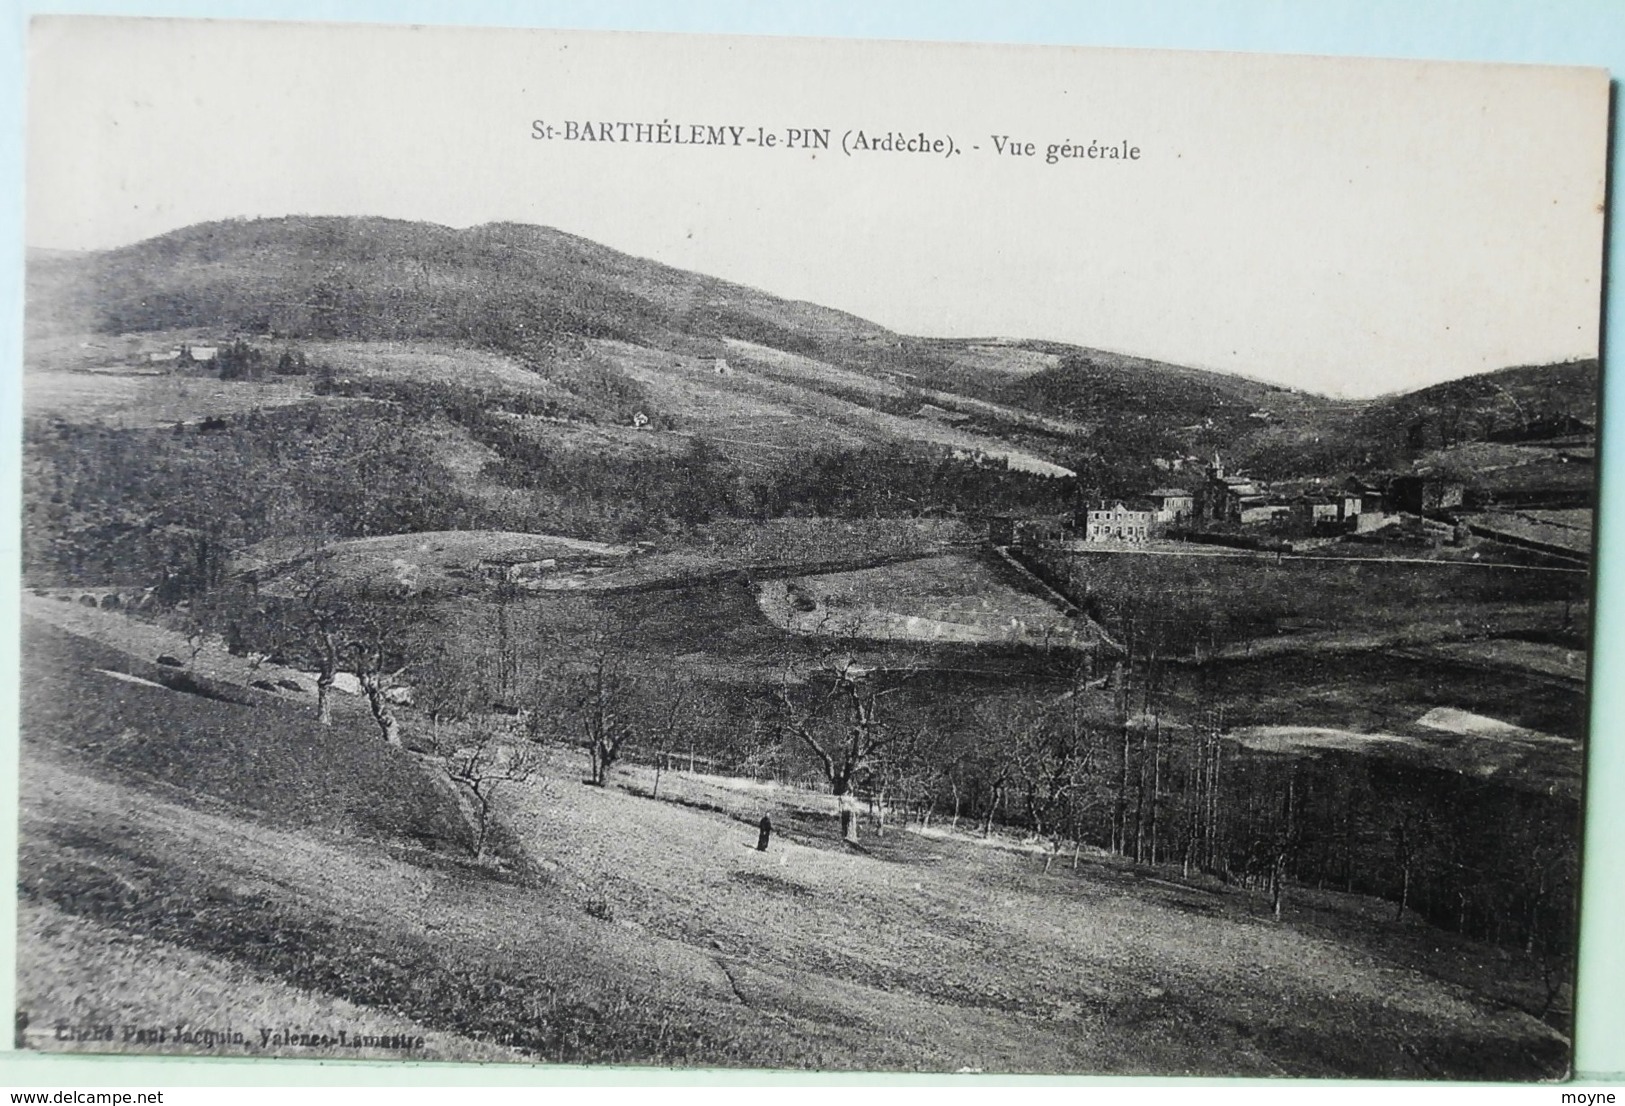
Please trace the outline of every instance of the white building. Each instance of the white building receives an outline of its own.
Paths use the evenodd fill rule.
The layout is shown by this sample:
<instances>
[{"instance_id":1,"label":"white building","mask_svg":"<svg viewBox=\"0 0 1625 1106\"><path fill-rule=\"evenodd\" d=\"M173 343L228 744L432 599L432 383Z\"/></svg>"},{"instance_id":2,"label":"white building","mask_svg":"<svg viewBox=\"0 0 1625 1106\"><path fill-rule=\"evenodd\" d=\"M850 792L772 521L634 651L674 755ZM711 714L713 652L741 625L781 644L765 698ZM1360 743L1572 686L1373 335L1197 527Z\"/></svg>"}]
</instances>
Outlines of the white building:
<instances>
[{"instance_id":1,"label":"white building","mask_svg":"<svg viewBox=\"0 0 1625 1106\"><path fill-rule=\"evenodd\" d=\"M1085 541L1090 543L1113 541L1142 544L1149 540L1153 518L1152 510L1129 508L1120 501L1111 506L1088 510L1085 522Z\"/></svg>"}]
</instances>

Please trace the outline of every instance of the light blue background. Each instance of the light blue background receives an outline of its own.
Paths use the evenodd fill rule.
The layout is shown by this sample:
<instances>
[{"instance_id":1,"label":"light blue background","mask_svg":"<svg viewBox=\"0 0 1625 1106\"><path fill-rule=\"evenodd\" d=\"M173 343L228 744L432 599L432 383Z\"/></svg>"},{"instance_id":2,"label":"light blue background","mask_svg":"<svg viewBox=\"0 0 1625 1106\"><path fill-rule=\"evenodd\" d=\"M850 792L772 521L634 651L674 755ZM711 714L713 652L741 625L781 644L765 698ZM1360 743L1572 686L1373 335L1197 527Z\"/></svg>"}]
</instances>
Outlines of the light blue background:
<instances>
[{"instance_id":1,"label":"light blue background","mask_svg":"<svg viewBox=\"0 0 1625 1106\"><path fill-rule=\"evenodd\" d=\"M24 37L29 14L54 13L463 24L1197 49L1589 65L1625 74L1625 0L1207 0L1049 2L761 3L719 0L608 3L476 0L456 4L423 0L225 0L158 3L135 0L65 3L0 0L0 198L0 238L8 247L0 273L0 341L9 371L0 382L0 407L11 433L0 440L0 462L10 476L18 472L18 446ZM1576 1036L1576 1069L1593 1080L1625 1079L1625 767L1618 713L1625 700L1625 579L1600 558L1579 1021ZM266 1063L46 1058L0 1054L0 1085L186 1085L332 1082L378 1084L667 1081L682 1084L796 1079L744 1073L621 1073L575 1069L481 1068ZM1605 376L1601 548L1625 547L1625 416L1625 381ZM8 593L0 599L0 671L16 672L16 599ZM15 884L15 821L0 821L0 882ZM17 534L0 532L0 576L16 570ZM16 777L8 762L0 771L0 808L13 809ZM9 974L12 928L9 903L0 912L0 948ZM15 695L0 696L0 733L15 734ZM18 518L15 479L0 482L0 512ZM1610 257L1619 258L1618 188L1610 201ZM1619 321L1623 282L1615 280L1608 294L1609 317ZM1617 179L1620 162L1619 121L1615 115L1611 173ZM1612 360L1618 341L1605 344L1605 365ZM892 1077L888 1084L919 1083L915 1077ZM821 1077L847 1085L851 1078Z\"/></svg>"}]
</instances>

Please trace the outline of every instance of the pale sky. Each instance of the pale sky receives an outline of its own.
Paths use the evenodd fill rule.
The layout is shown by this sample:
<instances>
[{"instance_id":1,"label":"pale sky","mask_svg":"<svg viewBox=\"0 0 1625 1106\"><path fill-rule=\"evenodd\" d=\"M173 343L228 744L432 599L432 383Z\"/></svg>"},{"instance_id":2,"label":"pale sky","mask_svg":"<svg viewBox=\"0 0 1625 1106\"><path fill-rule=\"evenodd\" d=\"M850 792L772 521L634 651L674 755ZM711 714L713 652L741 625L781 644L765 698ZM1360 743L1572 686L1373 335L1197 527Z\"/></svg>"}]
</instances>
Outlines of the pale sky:
<instances>
[{"instance_id":1,"label":"pale sky","mask_svg":"<svg viewBox=\"0 0 1625 1106\"><path fill-rule=\"evenodd\" d=\"M42 18L32 26L26 226L30 246L83 249L117 246L207 219L295 214L378 215L464 226L504 219L553 226L637 255L852 312L904 333L934 336L996 335L1068 341L1353 397L1407 389L1487 369L1597 355L1608 91L1604 70L1055 48L151 20ZM832 149L817 151L532 140L533 119L610 121L831 129ZM860 129L952 136L962 155L842 154L842 134ZM1129 143L1140 160L1042 160L1048 143ZM993 135L1037 143L1038 158L994 154Z\"/></svg>"}]
</instances>

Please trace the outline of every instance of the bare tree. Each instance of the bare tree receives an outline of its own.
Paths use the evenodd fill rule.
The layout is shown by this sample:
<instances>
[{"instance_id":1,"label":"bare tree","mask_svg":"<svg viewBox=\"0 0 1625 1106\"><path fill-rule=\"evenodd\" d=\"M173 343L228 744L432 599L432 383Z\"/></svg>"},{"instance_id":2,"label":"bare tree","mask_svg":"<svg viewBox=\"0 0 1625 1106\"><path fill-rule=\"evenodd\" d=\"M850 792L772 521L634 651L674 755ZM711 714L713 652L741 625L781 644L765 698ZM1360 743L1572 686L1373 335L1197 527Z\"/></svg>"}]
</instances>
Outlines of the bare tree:
<instances>
[{"instance_id":1,"label":"bare tree","mask_svg":"<svg viewBox=\"0 0 1625 1106\"><path fill-rule=\"evenodd\" d=\"M462 720L491 706L491 697L480 679L476 668L465 652L441 641L426 651L424 658L416 667L415 704L430 720L437 741L441 725Z\"/></svg>"},{"instance_id":2,"label":"bare tree","mask_svg":"<svg viewBox=\"0 0 1625 1106\"><path fill-rule=\"evenodd\" d=\"M1082 808L1082 794L1096 763L1095 729L1089 725L1078 695L1068 695L1052 708L1014 729L1011 759L1016 777L1021 781L1026 816L1035 835L1049 843L1044 872L1049 872L1068 828L1075 833Z\"/></svg>"},{"instance_id":3,"label":"bare tree","mask_svg":"<svg viewBox=\"0 0 1625 1106\"><path fill-rule=\"evenodd\" d=\"M341 671L348 670L356 677L386 742L401 745L400 728L392 706L393 689L428 642L429 609L422 597L400 582L358 581L340 571L329 546L316 544L292 571L261 591L263 621L268 651L297 650L316 671L318 722L332 725L332 692Z\"/></svg>"},{"instance_id":4,"label":"bare tree","mask_svg":"<svg viewBox=\"0 0 1625 1106\"><path fill-rule=\"evenodd\" d=\"M1395 922L1402 921L1406 910L1410 905L1415 873L1429 844L1432 833L1432 817L1423 806L1402 801L1390 829L1394 860L1400 875L1400 892L1396 903Z\"/></svg>"},{"instance_id":5,"label":"bare tree","mask_svg":"<svg viewBox=\"0 0 1625 1106\"><path fill-rule=\"evenodd\" d=\"M406 672L412 667L414 654L421 646L428 611L414 598L397 589L364 588L350 610L345 632L344 652L350 667L367 699L373 717L387 744L402 745L399 723L393 709L396 693Z\"/></svg>"},{"instance_id":6,"label":"bare tree","mask_svg":"<svg viewBox=\"0 0 1625 1106\"><path fill-rule=\"evenodd\" d=\"M294 651L316 672L317 720L322 725L332 725L332 691L342 664L345 633L355 607L327 545L314 540L292 570L261 588L258 627L265 651L274 655Z\"/></svg>"},{"instance_id":7,"label":"bare tree","mask_svg":"<svg viewBox=\"0 0 1625 1106\"><path fill-rule=\"evenodd\" d=\"M811 670L801 673L787 665L777 686L783 728L815 756L839 808L840 829L843 840L857 842L858 829L854 789L875 765L877 757L894 742L894 729L882 715L883 700L897 688L899 680L918 670L914 664L883 668L861 664L853 654L831 648Z\"/></svg>"},{"instance_id":8,"label":"bare tree","mask_svg":"<svg viewBox=\"0 0 1625 1106\"><path fill-rule=\"evenodd\" d=\"M668 760L685 732L692 737L694 731L707 725L712 719L715 704L702 694L693 681L683 677L669 675L654 681L654 695L651 703L646 734L646 743L655 760L656 773L650 797L658 797L661 778Z\"/></svg>"},{"instance_id":9,"label":"bare tree","mask_svg":"<svg viewBox=\"0 0 1625 1106\"><path fill-rule=\"evenodd\" d=\"M640 671L637 658L626 645L626 634L606 623L593 632L578 659L559 661L554 672L538 680L533 694L532 718L536 727L566 736L587 750L592 785L607 786L612 771L629 751L642 745L663 753L671 748L684 725L692 722L694 699L689 681L673 674Z\"/></svg>"},{"instance_id":10,"label":"bare tree","mask_svg":"<svg viewBox=\"0 0 1625 1106\"><path fill-rule=\"evenodd\" d=\"M454 732L449 728L435 739L434 752L450 779L464 788L471 799L475 836L472 851L476 859L483 858L491 827L495 795L502 785L532 779L539 765L539 748L534 742L521 739L483 714Z\"/></svg>"},{"instance_id":11,"label":"bare tree","mask_svg":"<svg viewBox=\"0 0 1625 1106\"><path fill-rule=\"evenodd\" d=\"M599 647L590 657L584 669L573 674L567 682L567 704L590 760L590 782L601 787L606 785L610 772L632 739L632 729L623 711L631 682L622 659L607 649Z\"/></svg>"}]
</instances>

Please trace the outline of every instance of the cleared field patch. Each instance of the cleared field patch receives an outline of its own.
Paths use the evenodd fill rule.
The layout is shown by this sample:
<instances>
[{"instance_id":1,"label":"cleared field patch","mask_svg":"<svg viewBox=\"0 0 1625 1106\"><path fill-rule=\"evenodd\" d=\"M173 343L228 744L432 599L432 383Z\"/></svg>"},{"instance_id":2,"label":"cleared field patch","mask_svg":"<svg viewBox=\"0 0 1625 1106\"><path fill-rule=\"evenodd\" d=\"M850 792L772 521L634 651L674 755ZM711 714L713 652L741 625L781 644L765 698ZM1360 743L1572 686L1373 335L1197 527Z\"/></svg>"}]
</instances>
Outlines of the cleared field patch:
<instances>
[{"instance_id":1,"label":"cleared field patch","mask_svg":"<svg viewBox=\"0 0 1625 1106\"><path fill-rule=\"evenodd\" d=\"M1397 732L1369 732L1318 726L1288 725L1257 725L1234 728L1225 735L1247 750L1265 754L1314 756L1324 753L1337 752L1392 761L1397 764L1420 766L1481 780L1493 778L1577 801L1580 795L1582 752L1573 742L1453 708L1434 708L1409 724L1391 727Z\"/></svg>"},{"instance_id":2,"label":"cleared field patch","mask_svg":"<svg viewBox=\"0 0 1625 1106\"><path fill-rule=\"evenodd\" d=\"M1521 741L1560 741L1564 739L1515 726L1501 720L1454 708L1441 707L1432 709L1416 721L1418 725L1447 733L1490 739Z\"/></svg>"},{"instance_id":3,"label":"cleared field patch","mask_svg":"<svg viewBox=\"0 0 1625 1106\"><path fill-rule=\"evenodd\" d=\"M565 390L508 356L442 342L344 341L301 341L297 344L311 362L327 362L340 376L381 377L410 381L453 383L467 387L483 386L564 396Z\"/></svg>"},{"instance_id":4,"label":"cleared field patch","mask_svg":"<svg viewBox=\"0 0 1625 1106\"><path fill-rule=\"evenodd\" d=\"M762 521L720 520L697 531L691 546L725 559L748 565L791 565L847 559L940 553L978 540L980 534L961 519L845 519L789 517Z\"/></svg>"},{"instance_id":5,"label":"cleared field patch","mask_svg":"<svg viewBox=\"0 0 1625 1106\"><path fill-rule=\"evenodd\" d=\"M226 381L193 373L150 375L144 373L33 371L25 373L23 385L23 409L30 416L56 416L70 421L101 420L127 428L163 427L210 417L222 417L254 410L308 402L315 398L310 378L278 378L259 381ZM356 401L328 398L326 403L348 403Z\"/></svg>"},{"instance_id":6,"label":"cleared field patch","mask_svg":"<svg viewBox=\"0 0 1625 1106\"><path fill-rule=\"evenodd\" d=\"M1587 706L1583 687L1405 650L1383 649L1320 653L1286 652L1244 660L1223 659L1172 666L1166 679L1168 715L1195 721L1222 709L1228 737L1264 756L1343 756L1393 764L1403 779L1424 768L1527 793L1577 800L1583 775Z\"/></svg>"},{"instance_id":7,"label":"cleared field patch","mask_svg":"<svg viewBox=\"0 0 1625 1106\"><path fill-rule=\"evenodd\" d=\"M946 426L927 418L910 418L875 409L775 375L751 373L747 367L719 377L704 359L682 359L673 354L602 340L594 347L611 359L615 366L647 388L663 409L678 419L682 429L702 430L681 420L717 425L720 439L729 435L722 424L732 425L735 437L745 429L739 420L750 419L782 432L813 427L824 448L893 442L914 442L948 449L965 456L1001 460L1018 470L1059 477L1072 475L1072 471L1029 451L994 438ZM831 366L831 373L846 373Z\"/></svg>"},{"instance_id":8,"label":"cleared field patch","mask_svg":"<svg viewBox=\"0 0 1625 1106\"><path fill-rule=\"evenodd\" d=\"M749 365L754 361L763 369L802 379L814 385L820 383L888 399L902 399L908 394L906 390L888 379L837 367L827 362L738 339L723 339L730 353L729 364L743 363Z\"/></svg>"},{"instance_id":9,"label":"cleared field patch","mask_svg":"<svg viewBox=\"0 0 1625 1106\"><path fill-rule=\"evenodd\" d=\"M481 557L535 553L539 556L586 554L601 556L624 556L632 551L627 547L557 535L495 530L454 530L425 532L350 539L334 543L335 551L361 553L379 556L397 556L411 554L464 560Z\"/></svg>"},{"instance_id":10,"label":"cleared field patch","mask_svg":"<svg viewBox=\"0 0 1625 1106\"><path fill-rule=\"evenodd\" d=\"M1266 752L1292 752L1321 749L1339 749L1351 751L1364 751L1373 747L1396 746L1419 747L1421 743L1415 739L1399 735L1380 733L1360 733L1352 731L1319 727L1277 725L1245 727L1230 732L1228 736L1248 748Z\"/></svg>"},{"instance_id":11,"label":"cleared field patch","mask_svg":"<svg viewBox=\"0 0 1625 1106\"><path fill-rule=\"evenodd\" d=\"M619 424L573 422L541 416L503 414L504 421L524 437L544 447L608 457L639 457L663 454L678 455L690 447L687 439L677 434Z\"/></svg>"},{"instance_id":12,"label":"cleared field patch","mask_svg":"<svg viewBox=\"0 0 1625 1106\"><path fill-rule=\"evenodd\" d=\"M1583 684L1587 676L1588 654L1586 650L1539 642L1498 638L1483 640L1443 643L1431 647L1426 651L1455 661L1569 681L1578 686Z\"/></svg>"},{"instance_id":13,"label":"cleared field patch","mask_svg":"<svg viewBox=\"0 0 1625 1106\"><path fill-rule=\"evenodd\" d=\"M607 590L641 588L714 577L732 572L791 574L798 568L856 566L885 559L940 554L975 542L977 536L963 521L931 519L843 519L786 517L766 520L720 520L660 544L655 552L624 559L593 574L562 572L537 581L539 590Z\"/></svg>"},{"instance_id":14,"label":"cleared field patch","mask_svg":"<svg viewBox=\"0 0 1625 1106\"><path fill-rule=\"evenodd\" d=\"M872 425L899 438L947 448L959 455L976 458L982 457L1005 462L1011 469L1052 477L1070 477L1076 475L1073 471L1026 450L1011 446L997 439L944 426L926 418L907 418L857 407L860 417Z\"/></svg>"},{"instance_id":15,"label":"cleared field patch","mask_svg":"<svg viewBox=\"0 0 1625 1106\"><path fill-rule=\"evenodd\" d=\"M1593 546L1592 512L1588 510L1566 510L1532 511L1494 511L1467 515L1464 520L1474 533L1493 539L1503 538L1512 543L1533 546L1579 559L1589 558Z\"/></svg>"},{"instance_id":16,"label":"cleared field patch","mask_svg":"<svg viewBox=\"0 0 1625 1106\"><path fill-rule=\"evenodd\" d=\"M706 360L611 340L600 340L593 343L595 353L645 387L661 410L680 419L702 422L729 421L744 418L792 418L801 413L795 408L755 394L742 375L717 376Z\"/></svg>"},{"instance_id":17,"label":"cleared field patch","mask_svg":"<svg viewBox=\"0 0 1625 1106\"><path fill-rule=\"evenodd\" d=\"M933 347L934 352L957 368L974 373L992 373L1018 377L1031 375L1058 366L1061 360L1059 355L1008 344L992 343L952 344L944 343Z\"/></svg>"},{"instance_id":18,"label":"cleared field patch","mask_svg":"<svg viewBox=\"0 0 1625 1106\"><path fill-rule=\"evenodd\" d=\"M930 404L946 410L923 420L932 423L948 411L1063 436L1085 436L1091 431L1082 424L951 392L913 386L904 387L888 376L878 376L842 368L827 362L735 339L726 339L727 347L739 356L738 365L784 380L817 388L820 384L850 395L871 396L892 408L892 412L912 416L915 408Z\"/></svg>"},{"instance_id":19,"label":"cleared field patch","mask_svg":"<svg viewBox=\"0 0 1625 1106\"><path fill-rule=\"evenodd\" d=\"M356 586L366 583L399 585L413 591L440 590L479 574L485 564L500 570L509 565L531 564L553 569L566 562L573 564L615 562L632 554L630 547L546 534L491 530L452 530L419 532L342 540L321 547L331 572ZM275 575L293 570L313 555L309 545L294 539L273 539L257 544L238 558L238 569L253 569L276 590Z\"/></svg>"},{"instance_id":20,"label":"cleared field patch","mask_svg":"<svg viewBox=\"0 0 1625 1106\"><path fill-rule=\"evenodd\" d=\"M758 603L772 623L797 634L902 641L980 643L1081 643L1090 638L1082 627L1041 597L1015 587L983 561L967 554L945 554L868 569L767 581L759 586Z\"/></svg>"},{"instance_id":21,"label":"cleared field patch","mask_svg":"<svg viewBox=\"0 0 1625 1106\"><path fill-rule=\"evenodd\" d=\"M1249 556L1106 554L1074 552L1069 562L1068 593L1075 598L1097 596L1106 603L1124 603L1135 597L1153 605L1168 621L1175 651L1241 656L1303 648L1330 649L1482 638L1520 633L1568 633L1575 621L1575 606L1588 598L1589 583L1585 573L1549 572L1523 566L1441 561L1422 562L1302 557L1282 560Z\"/></svg>"},{"instance_id":22,"label":"cleared field patch","mask_svg":"<svg viewBox=\"0 0 1625 1106\"><path fill-rule=\"evenodd\" d=\"M1425 453L1417 459L1416 464L1423 471L1439 468L1476 476L1486 473L1531 464L1552 462L1553 450L1549 447L1491 442L1468 442Z\"/></svg>"}]
</instances>

